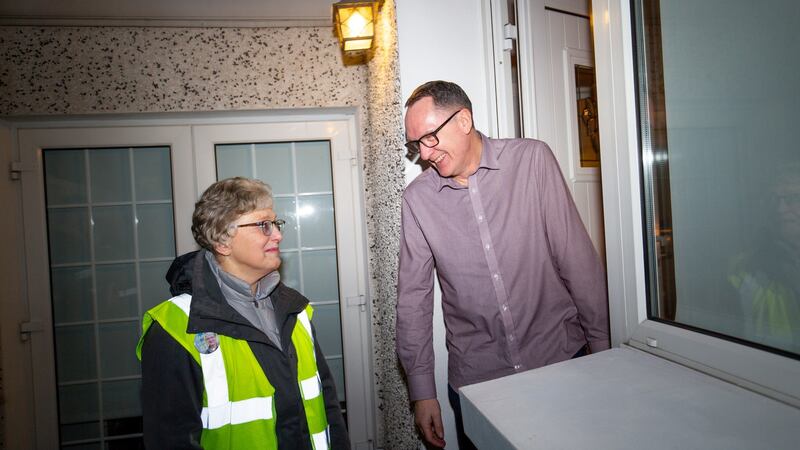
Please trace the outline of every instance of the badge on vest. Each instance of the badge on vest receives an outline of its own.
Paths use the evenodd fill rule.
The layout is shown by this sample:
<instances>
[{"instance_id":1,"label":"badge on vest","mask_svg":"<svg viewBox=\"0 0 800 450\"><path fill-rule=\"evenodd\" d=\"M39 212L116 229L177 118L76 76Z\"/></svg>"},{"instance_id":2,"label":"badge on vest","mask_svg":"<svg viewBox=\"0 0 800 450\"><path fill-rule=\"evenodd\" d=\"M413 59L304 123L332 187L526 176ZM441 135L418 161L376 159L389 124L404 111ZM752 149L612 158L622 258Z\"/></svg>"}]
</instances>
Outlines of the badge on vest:
<instances>
[{"instance_id":1,"label":"badge on vest","mask_svg":"<svg viewBox=\"0 0 800 450\"><path fill-rule=\"evenodd\" d=\"M194 344L197 350L202 354L211 354L219 348L219 341L216 333L212 332L200 332L202 333L197 333L194 340Z\"/></svg>"}]
</instances>

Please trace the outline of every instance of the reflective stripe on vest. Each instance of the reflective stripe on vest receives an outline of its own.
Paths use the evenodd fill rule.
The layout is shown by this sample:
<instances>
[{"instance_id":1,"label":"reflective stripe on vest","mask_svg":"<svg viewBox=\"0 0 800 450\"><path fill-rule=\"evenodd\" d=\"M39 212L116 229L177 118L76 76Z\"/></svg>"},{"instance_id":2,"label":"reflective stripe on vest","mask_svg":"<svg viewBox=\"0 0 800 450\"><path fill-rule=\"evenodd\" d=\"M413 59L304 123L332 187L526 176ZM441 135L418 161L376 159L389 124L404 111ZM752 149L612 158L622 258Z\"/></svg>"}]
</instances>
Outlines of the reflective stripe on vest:
<instances>
[{"instance_id":1,"label":"reflective stripe on vest","mask_svg":"<svg viewBox=\"0 0 800 450\"><path fill-rule=\"evenodd\" d=\"M203 405L200 419L205 430L201 435L201 444L206 448L243 448L255 445L264 448L277 448L273 400L274 388L266 377L247 342L218 334L219 347L210 354L201 354L194 345L195 335L186 333L191 302L191 295L183 294L148 311L143 319L143 333L137 348L137 354L141 359L141 347L147 331L154 321L158 321L165 330L184 347L201 366L204 380ZM315 450L327 450L330 446L330 437L320 379L316 365L316 357L310 321L313 311L310 305L297 315L297 323L292 333L292 339L298 358L298 382L302 396L312 444ZM227 378L230 368L235 375L234 381Z\"/></svg>"},{"instance_id":2,"label":"reflective stripe on vest","mask_svg":"<svg viewBox=\"0 0 800 450\"><path fill-rule=\"evenodd\" d=\"M314 450L328 450L330 439L320 378L316 366L316 352L302 355L298 351L298 376L309 428L312 438ZM306 332L305 337L298 333L293 333L292 340L296 348L307 347L314 348L313 337L309 316L304 310L297 316L297 322L301 324ZM313 372L302 369L314 367Z\"/></svg>"}]
</instances>

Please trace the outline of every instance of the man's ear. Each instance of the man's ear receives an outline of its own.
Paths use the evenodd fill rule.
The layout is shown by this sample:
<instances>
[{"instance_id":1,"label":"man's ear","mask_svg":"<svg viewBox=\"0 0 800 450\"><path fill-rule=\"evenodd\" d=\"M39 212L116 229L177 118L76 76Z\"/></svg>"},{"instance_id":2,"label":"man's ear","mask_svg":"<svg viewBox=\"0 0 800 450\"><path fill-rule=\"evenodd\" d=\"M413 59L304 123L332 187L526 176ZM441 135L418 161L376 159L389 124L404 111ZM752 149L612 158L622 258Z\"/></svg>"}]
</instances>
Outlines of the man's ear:
<instances>
[{"instance_id":1,"label":"man's ear","mask_svg":"<svg viewBox=\"0 0 800 450\"><path fill-rule=\"evenodd\" d=\"M464 134L468 134L472 129L473 122L472 113L467 109L465 108L460 111L455 119L457 121L459 128Z\"/></svg>"}]
</instances>

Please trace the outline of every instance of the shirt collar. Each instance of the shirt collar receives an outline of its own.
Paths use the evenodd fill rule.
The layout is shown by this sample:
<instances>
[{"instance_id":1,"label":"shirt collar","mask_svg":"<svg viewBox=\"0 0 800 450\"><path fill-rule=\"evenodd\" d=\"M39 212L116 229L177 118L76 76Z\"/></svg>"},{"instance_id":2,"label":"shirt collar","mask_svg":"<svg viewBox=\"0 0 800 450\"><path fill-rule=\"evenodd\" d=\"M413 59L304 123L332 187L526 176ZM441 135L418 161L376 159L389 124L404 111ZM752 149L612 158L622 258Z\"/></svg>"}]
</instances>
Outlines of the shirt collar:
<instances>
[{"instance_id":1,"label":"shirt collar","mask_svg":"<svg viewBox=\"0 0 800 450\"><path fill-rule=\"evenodd\" d=\"M212 271L223 289L223 292L228 294L225 298L241 302L246 302L259 301L268 297L275 288L280 280L279 272L276 270L270 273L258 281L255 296L251 291L249 284L224 270L210 251L205 251L205 257Z\"/></svg>"},{"instance_id":2,"label":"shirt collar","mask_svg":"<svg viewBox=\"0 0 800 450\"><path fill-rule=\"evenodd\" d=\"M476 130L481 138L482 144L482 148L481 157L478 168L474 174L469 177L470 180L476 175L481 168L489 170L500 170L498 159L504 147L496 145L491 141L482 133ZM454 177L444 177L438 176L438 172L435 173L438 179L438 191L440 191L446 186L455 189L465 189L469 186L464 186L455 181ZM436 171L433 167L430 169Z\"/></svg>"}]
</instances>

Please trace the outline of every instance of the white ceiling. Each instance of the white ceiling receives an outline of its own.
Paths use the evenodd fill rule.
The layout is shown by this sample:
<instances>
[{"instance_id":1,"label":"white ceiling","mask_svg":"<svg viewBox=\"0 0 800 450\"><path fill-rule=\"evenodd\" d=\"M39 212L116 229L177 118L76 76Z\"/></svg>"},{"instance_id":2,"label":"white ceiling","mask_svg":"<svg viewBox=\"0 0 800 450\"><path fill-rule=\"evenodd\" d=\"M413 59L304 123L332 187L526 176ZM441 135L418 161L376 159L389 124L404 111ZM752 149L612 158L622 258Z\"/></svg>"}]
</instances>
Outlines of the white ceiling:
<instances>
[{"instance_id":1,"label":"white ceiling","mask_svg":"<svg viewBox=\"0 0 800 450\"><path fill-rule=\"evenodd\" d=\"M260 25L331 25L331 5L336 0L0 0L0 23L37 24L118 24L149 22L156 24L209 24Z\"/></svg>"}]
</instances>

